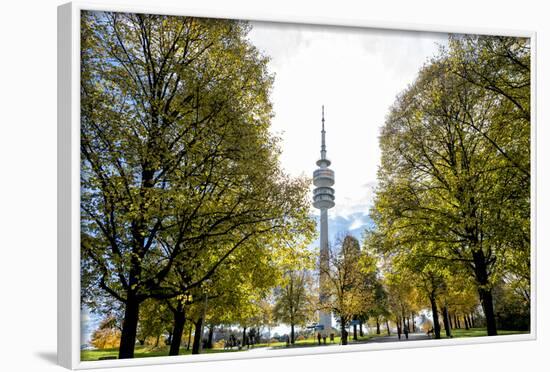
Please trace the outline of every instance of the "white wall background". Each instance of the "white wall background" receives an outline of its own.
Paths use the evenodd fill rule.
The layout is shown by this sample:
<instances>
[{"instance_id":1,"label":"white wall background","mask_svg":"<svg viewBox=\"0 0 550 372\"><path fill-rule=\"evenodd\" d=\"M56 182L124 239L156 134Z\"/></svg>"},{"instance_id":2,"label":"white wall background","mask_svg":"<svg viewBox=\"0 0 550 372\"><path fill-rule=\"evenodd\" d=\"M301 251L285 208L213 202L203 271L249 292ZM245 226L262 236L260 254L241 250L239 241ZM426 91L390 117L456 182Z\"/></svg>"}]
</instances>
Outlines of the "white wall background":
<instances>
[{"instance_id":1,"label":"white wall background","mask_svg":"<svg viewBox=\"0 0 550 372\"><path fill-rule=\"evenodd\" d=\"M61 370L55 365L56 351L56 8L60 0L4 1L0 17L0 175L0 369L4 371L38 371ZM538 133L538 266L538 341L461 346L287 358L131 368L132 371L280 371L284 370L335 371L343 368L354 370L386 370L429 371L435 368L450 371L477 371L482 369L503 371L540 370L547 360L545 356L550 346L548 291L549 273L543 267L549 260L548 248L549 236L549 208L547 192L550 188L547 171L543 171L549 157L549 131L550 25L543 1L529 0L394 1L308 0L247 1L199 0L164 0L155 2L207 10L285 15L313 16L422 24L533 30L538 31L538 95L537 99ZM126 4L147 3L146 1L126 0Z\"/></svg>"}]
</instances>

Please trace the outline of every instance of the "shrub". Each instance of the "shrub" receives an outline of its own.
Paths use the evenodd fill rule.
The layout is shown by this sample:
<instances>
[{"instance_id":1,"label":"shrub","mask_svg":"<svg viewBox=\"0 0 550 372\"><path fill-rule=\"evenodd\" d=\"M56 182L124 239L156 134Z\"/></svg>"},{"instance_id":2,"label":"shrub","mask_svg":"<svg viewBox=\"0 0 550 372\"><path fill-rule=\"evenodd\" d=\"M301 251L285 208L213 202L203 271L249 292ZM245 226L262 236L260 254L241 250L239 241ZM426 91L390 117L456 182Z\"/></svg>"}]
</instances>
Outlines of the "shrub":
<instances>
[{"instance_id":1,"label":"shrub","mask_svg":"<svg viewBox=\"0 0 550 372\"><path fill-rule=\"evenodd\" d=\"M104 328L102 329L98 329L92 334L91 343L93 346L99 349L114 348L119 346L120 342L120 330L113 328Z\"/></svg>"},{"instance_id":2,"label":"shrub","mask_svg":"<svg viewBox=\"0 0 550 372\"><path fill-rule=\"evenodd\" d=\"M223 349L225 345L225 340L221 340L214 342L212 346L213 346L214 349Z\"/></svg>"}]
</instances>

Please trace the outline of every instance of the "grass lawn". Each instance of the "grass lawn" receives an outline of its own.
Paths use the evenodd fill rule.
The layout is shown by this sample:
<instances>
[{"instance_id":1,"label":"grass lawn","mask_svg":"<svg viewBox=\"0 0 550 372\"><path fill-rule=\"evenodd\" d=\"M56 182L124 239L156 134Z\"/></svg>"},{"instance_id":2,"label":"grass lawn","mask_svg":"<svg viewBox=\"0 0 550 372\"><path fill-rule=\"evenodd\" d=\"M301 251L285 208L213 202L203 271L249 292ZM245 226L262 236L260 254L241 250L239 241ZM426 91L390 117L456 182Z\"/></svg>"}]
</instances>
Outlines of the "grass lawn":
<instances>
[{"instance_id":1,"label":"grass lawn","mask_svg":"<svg viewBox=\"0 0 550 372\"><path fill-rule=\"evenodd\" d=\"M103 357L118 357L118 348L111 348L109 349L85 350L81 351L81 361L93 361ZM163 356L168 356L169 347L167 346L153 349L151 346L144 346L136 345L134 352L135 358ZM306 347L319 346L317 339L309 338L311 339L300 340L288 348ZM287 348L286 342L274 342L269 344L265 343L254 345L254 348L265 347L270 347L276 349L282 349ZM231 350L217 349L204 349L202 353L238 352L247 350L246 348L239 350L235 348ZM349 344L364 342L374 337L378 335L367 335L359 337L357 341L352 341L352 335L350 335L348 339ZM180 355L187 355L191 354L191 350L186 350L186 348L180 348ZM335 336L334 344L339 344L341 340L339 336ZM327 345L332 344L327 337ZM325 346L322 342L320 346Z\"/></svg>"},{"instance_id":2,"label":"grass lawn","mask_svg":"<svg viewBox=\"0 0 550 372\"><path fill-rule=\"evenodd\" d=\"M81 361L89 361L98 360L102 357L118 357L118 348L112 348L110 349L87 350L81 351ZM168 356L169 347L167 346L154 349L149 346L140 346L136 345L134 353L135 358L163 356ZM479 337L486 336L486 328L472 328L468 330L462 329L452 329L452 338ZM288 348L293 348L319 346L317 339L311 338L297 341L294 345L288 346ZM386 336L385 331L380 335L370 334L359 337L355 342L350 334L348 340L349 344L368 342L371 338ZM283 349L287 348L286 342L274 342L269 344L265 343L255 345L254 348L265 347L270 347L276 349ZM231 350L217 349L205 349L202 353L238 352L247 350L246 348L239 350L235 348ZM523 334L530 333L527 331L518 331L498 330L498 335ZM191 354L191 350L187 350L183 347L180 351L180 355L187 355ZM443 327L441 330L441 339L447 338ZM334 344L339 344L341 340L339 336L335 336ZM327 338L327 345L333 344ZM320 346L325 346L322 342Z\"/></svg>"},{"instance_id":3,"label":"grass lawn","mask_svg":"<svg viewBox=\"0 0 550 372\"><path fill-rule=\"evenodd\" d=\"M112 348L110 349L84 350L80 353L81 361L89 361L98 360L102 357L118 357L118 348ZM154 349L149 346L140 346L136 345L134 352L135 358L163 356L168 356L169 346L166 346ZM204 353L237 352L237 349L230 350L218 349L206 349L202 352ZM180 348L180 355L187 355L191 354L191 350L187 350L184 348Z\"/></svg>"},{"instance_id":4,"label":"grass lawn","mask_svg":"<svg viewBox=\"0 0 550 372\"><path fill-rule=\"evenodd\" d=\"M468 330L462 329L451 329L452 338L476 337L487 336L486 328L472 328ZM497 333L499 335L523 334L528 334L530 331L516 331L502 330L498 330ZM447 338L444 328L442 326L441 333L441 338Z\"/></svg>"}]
</instances>

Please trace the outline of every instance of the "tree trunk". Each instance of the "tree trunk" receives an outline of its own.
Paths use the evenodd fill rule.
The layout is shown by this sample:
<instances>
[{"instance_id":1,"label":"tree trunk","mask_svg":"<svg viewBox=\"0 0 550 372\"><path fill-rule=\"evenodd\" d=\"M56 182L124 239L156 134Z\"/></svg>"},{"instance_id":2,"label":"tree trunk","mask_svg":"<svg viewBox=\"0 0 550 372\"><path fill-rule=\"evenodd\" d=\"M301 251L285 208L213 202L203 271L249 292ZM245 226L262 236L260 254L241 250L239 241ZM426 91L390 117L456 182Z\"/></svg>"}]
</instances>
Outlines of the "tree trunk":
<instances>
[{"instance_id":1,"label":"tree trunk","mask_svg":"<svg viewBox=\"0 0 550 372\"><path fill-rule=\"evenodd\" d=\"M412 324L413 325L412 328L413 332L416 332L416 327L415 322L414 313L411 314Z\"/></svg>"},{"instance_id":2,"label":"tree trunk","mask_svg":"<svg viewBox=\"0 0 550 372\"><path fill-rule=\"evenodd\" d=\"M247 327L243 327L243 331L242 344L243 349L246 344L246 333Z\"/></svg>"},{"instance_id":3,"label":"tree trunk","mask_svg":"<svg viewBox=\"0 0 550 372\"><path fill-rule=\"evenodd\" d=\"M441 338L440 331L440 327L438 313L437 305L436 300L434 295L430 296L430 301L432 310L433 322L433 330L435 335L435 339L439 339Z\"/></svg>"},{"instance_id":4,"label":"tree trunk","mask_svg":"<svg viewBox=\"0 0 550 372\"><path fill-rule=\"evenodd\" d=\"M497 335L496 319L494 314L493 299L492 294L490 289L486 289L480 288L478 290L482 304L482 306L485 316L486 320L487 336L493 336Z\"/></svg>"},{"instance_id":5,"label":"tree trunk","mask_svg":"<svg viewBox=\"0 0 550 372\"><path fill-rule=\"evenodd\" d=\"M457 328L461 329L462 327L460 319L461 318L457 315L455 315L455 320L457 327Z\"/></svg>"},{"instance_id":6,"label":"tree trunk","mask_svg":"<svg viewBox=\"0 0 550 372\"><path fill-rule=\"evenodd\" d=\"M139 316L139 305L140 303L133 293L129 291L127 294L127 300L125 304L125 311L120 343L118 359L134 358L134 349L136 340L137 328Z\"/></svg>"},{"instance_id":7,"label":"tree trunk","mask_svg":"<svg viewBox=\"0 0 550 372\"><path fill-rule=\"evenodd\" d=\"M118 358L123 359L134 358L134 350L136 341L137 329L139 318L139 308L141 301L136 294L135 289L141 276L142 264L140 257L137 253L142 250L145 244L145 227L144 216L140 214L138 218L132 222L132 235L135 241L130 262L130 268L128 280L128 288L126 292L125 313L122 327ZM140 194L143 194L145 190L154 187L154 177L155 171L144 166L141 173L142 183Z\"/></svg>"},{"instance_id":8,"label":"tree trunk","mask_svg":"<svg viewBox=\"0 0 550 372\"><path fill-rule=\"evenodd\" d=\"M195 325L195 331L192 350L192 354L200 354L202 347L202 343L203 323L204 321L201 315Z\"/></svg>"},{"instance_id":9,"label":"tree trunk","mask_svg":"<svg viewBox=\"0 0 550 372\"><path fill-rule=\"evenodd\" d=\"M359 325L359 333L362 338L364 336L363 327L363 323L361 320L361 323Z\"/></svg>"},{"instance_id":10,"label":"tree trunk","mask_svg":"<svg viewBox=\"0 0 550 372\"><path fill-rule=\"evenodd\" d=\"M480 299L486 320L487 335L492 336L497 335L496 318L495 318L493 301L492 292L489 286L489 280L487 270L487 266L484 254L482 250L473 251L473 256L476 278L478 285L478 291Z\"/></svg>"},{"instance_id":11,"label":"tree trunk","mask_svg":"<svg viewBox=\"0 0 550 372\"><path fill-rule=\"evenodd\" d=\"M380 335L381 331L380 333L380 323L378 317L376 320L376 334L379 335Z\"/></svg>"},{"instance_id":12,"label":"tree trunk","mask_svg":"<svg viewBox=\"0 0 550 372\"><path fill-rule=\"evenodd\" d=\"M391 333L388 320L386 320L385 324L386 322L387 335L390 336L391 334Z\"/></svg>"},{"instance_id":13,"label":"tree trunk","mask_svg":"<svg viewBox=\"0 0 550 372\"><path fill-rule=\"evenodd\" d=\"M398 337L399 341L401 338L401 334L402 330L401 325L401 321L399 317L396 317L396 324Z\"/></svg>"},{"instance_id":14,"label":"tree trunk","mask_svg":"<svg viewBox=\"0 0 550 372\"><path fill-rule=\"evenodd\" d=\"M210 324L212 325L209 325L209 329L207 342L206 347L208 349L212 349L213 347L213 341L214 329L214 325Z\"/></svg>"},{"instance_id":15,"label":"tree trunk","mask_svg":"<svg viewBox=\"0 0 550 372\"><path fill-rule=\"evenodd\" d=\"M341 341L342 345L347 345L348 343L347 337L348 337L347 331L345 326L345 322L343 317L342 316L340 321L341 323Z\"/></svg>"},{"instance_id":16,"label":"tree trunk","mask_svg":"<svg viewBox=\"0 0 550 372\"><path fill-rule=\"evenodd\" d=\"M353 340L356 341L358 340L357 330L357 326L355 323L353 326Z\"/></svg>"},{"instance_id":17,"label":"tree trunk","mask_svg":"<svg viewBox=\"0 0 550 372\"><path fill-rule=\"evenodd\" d=\"M295 343L295 326L293 322L291 325L291 339L290 341L293 346Z\"/></svg>"},{"instance_id":18,"label":"tree trunk","mask_svg":"<svg viewBox=\"0 0 550 372\"><path fill-rule=\"evenodd\" d=\"M174 316L174 323L170 345L169 355L171 356L175 355L179 355L179 351L184 330L186 320L185 313L182 306L178 306L178 308L173 312Z\"/></svg>"},{"instance_id":19,"label":"tree trunk","mask_svg":"<svg viewBox=\"0 0 550 372\"><path fill-rule=\"evenodd\" d=\"M466 330L470 330L469 329L468 321L466 315L463 315L465 327Z\"/></svg>"},{"instance_id":20,"label":"tree trunk","mask_svg":"<svg viewBox=\"0 0 550 372\"><path fill-rule=\"evenodd\" d=\"M450 321L447 307L445 305L443 308L443 320L445 331L447 337L450 338L452 337L451 332L450 325Z\"/></svg>"},{"instance_id":21,"label":"tree trunk","mask_svg":"<svg viewBox=\"0 0 550 372\"><path fill-rule=\"evenodd\" d=\"M192 337L192 326L190 326L189 329L188 340L186 350L189 351L190 349Z\"/></svg>"}]
</instances>

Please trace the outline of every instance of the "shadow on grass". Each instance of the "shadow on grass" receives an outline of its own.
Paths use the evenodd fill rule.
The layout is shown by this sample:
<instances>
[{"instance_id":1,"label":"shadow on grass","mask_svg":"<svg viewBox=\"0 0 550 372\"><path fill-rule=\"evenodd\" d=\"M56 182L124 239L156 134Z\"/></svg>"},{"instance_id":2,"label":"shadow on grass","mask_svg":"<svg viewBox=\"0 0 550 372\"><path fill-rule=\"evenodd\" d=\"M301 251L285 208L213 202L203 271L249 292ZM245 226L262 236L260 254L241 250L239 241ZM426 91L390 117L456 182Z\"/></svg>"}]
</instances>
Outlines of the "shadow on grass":
<instances>
[{"instance_id":1,"label":"shadow on grass","mask_svg":"<svg viewBox=\"0 0 550 372\"><path fill-rule=\"evenodd\" d=\"M118 348L111 348L109 349L102 349L81 351L80 357L81 361L92 361L99 360L104 358L115 359L118 357ZM149 347L140 346L136 346L134 353L134 358L143 358L165 356L169 356L169 346L154 349ZM205 349L201 352L204 354L216 353L231 352L236 352L241 351L236 349L231 350L217 349ZM192 351L182 348L180 351L179 355L190 355Z\"/></svg>"},{"instance_id":2,"label":"shadow on grass","mask_svg":"<svg viewBox=\"0 0 550 372\"><path fill-rule=\"evenodd\" d=\"M461 338L478 337L482 337L487 336L487 332L485 328L472 328L468 330L462 329L464 328L458 329L451 329L452 338ZM497 330L497 336L520 334L529 334L529 331L519 331L501 330ZM443 328L441 331L441 339L447 338L447 337Z\"/></svg>"}]
</instances>

